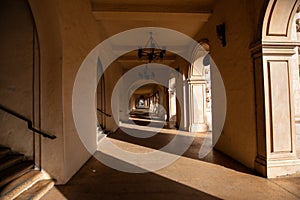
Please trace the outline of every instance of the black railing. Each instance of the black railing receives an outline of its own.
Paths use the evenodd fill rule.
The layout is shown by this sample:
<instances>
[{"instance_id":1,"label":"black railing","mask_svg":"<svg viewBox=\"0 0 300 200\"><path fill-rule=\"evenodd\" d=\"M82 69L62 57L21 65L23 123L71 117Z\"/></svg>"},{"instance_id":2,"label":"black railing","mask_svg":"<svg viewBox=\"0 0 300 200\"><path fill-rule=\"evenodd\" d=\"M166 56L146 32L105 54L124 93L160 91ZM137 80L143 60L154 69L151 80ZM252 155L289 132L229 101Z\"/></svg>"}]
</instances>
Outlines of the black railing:
<instances>
[{"instance_id":1,"label":"black railing","mask_svg":"<svg viewBox=\"0 0 300 200\"><path fill-rule=\"evenodd\" d=\"M97 111L103 114L108 117L112 117L110 116L112 115L108 114L102 110L98 108L97 107Z\"/></svg>"},{"instance_id":2,"label":"black railing","mask_svg":"<svg viewBox=\"0 0 300 200\"><path fill-rule=\"evenodd\" d=\"M0 105L0 109L20 119L26 122L27 122L28 128L29 129L34 132L43 136L44 137L51 139L55 139L57 137L54 135L50 135L33 127L33 125L32 121L21 115L9 109L4 107L5 106Z\"/></svg>"}]
</instances>

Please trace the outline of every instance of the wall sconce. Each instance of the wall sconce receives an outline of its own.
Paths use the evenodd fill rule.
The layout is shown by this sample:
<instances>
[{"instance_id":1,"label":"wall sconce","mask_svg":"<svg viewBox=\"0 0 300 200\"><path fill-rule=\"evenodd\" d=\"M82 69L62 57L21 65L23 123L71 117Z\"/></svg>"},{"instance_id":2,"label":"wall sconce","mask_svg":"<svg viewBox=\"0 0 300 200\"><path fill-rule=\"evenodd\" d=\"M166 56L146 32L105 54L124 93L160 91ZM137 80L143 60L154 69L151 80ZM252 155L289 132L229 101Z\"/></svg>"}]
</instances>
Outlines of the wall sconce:
<instances>
[{"instance_id":1,"label":"wall sconce","mask_svg":"<svg viewBox=\"0 0 300 200\"><path fill-rule=\"evenodd\" d=\"M224 47L226 46L226 42L225 27L225 23L223 23L216 26L217 37L221 40L222 44L223 48Z\"/></svg>"}]
</instances>

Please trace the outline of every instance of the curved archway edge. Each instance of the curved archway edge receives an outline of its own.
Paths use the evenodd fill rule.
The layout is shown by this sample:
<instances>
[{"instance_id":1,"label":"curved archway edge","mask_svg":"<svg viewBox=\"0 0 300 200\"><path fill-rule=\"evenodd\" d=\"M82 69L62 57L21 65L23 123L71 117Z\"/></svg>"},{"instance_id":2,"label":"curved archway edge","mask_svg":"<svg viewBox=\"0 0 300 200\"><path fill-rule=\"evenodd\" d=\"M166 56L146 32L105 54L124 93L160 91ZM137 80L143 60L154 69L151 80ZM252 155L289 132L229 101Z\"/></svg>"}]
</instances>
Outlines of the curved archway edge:
<instances>
[{"instance_id":1,"label":"curved archway edge","mask_svg":"<svg viewBox=\"0 0 300 200\"><path fill-rule=\"evenodd\" d=\"M293 88L293 68L298 66L298 50L297 39L292 31L293 23L293 19L300 1L296 0L289 1L281 0L271 0L267 8L263 22L262 33L262 39L260 43L252 48L252 54L254 67L256 98L257 149L257 155L255 163L255 168L257 172L269 178L300 172L300 161L297 157L296 152L295 125L294 115Z\"/></svg>"}]
</instances>

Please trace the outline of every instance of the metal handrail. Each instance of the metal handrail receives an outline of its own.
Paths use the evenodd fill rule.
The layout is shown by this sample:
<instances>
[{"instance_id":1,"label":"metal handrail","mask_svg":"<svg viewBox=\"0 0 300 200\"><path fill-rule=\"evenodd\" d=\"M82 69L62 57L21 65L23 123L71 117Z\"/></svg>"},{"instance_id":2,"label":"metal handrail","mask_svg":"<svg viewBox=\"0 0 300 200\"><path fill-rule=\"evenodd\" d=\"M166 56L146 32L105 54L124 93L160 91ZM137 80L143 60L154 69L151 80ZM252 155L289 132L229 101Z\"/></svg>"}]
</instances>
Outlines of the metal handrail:
<instances>
[{"instance_id":1,"label":"metal handrail","mask_svg":"<svg viewBox=\"0 0 300 200\"><path fill-rule=\"evenodd\" d=\"M7 108L2 105L0 105L0 109L20 119L26 122L27 122L28 128L29 129L34 132L43 136L44 137L54 140L53 139L57 138L56 137L55 135L51 135L44 132L35 128L34 126L33 128L33 124L32 121L21 115Z\"/></svg>"},{"instance_id":2,"label":"metal handrail","mask_svg":"<svg viewBox=\"0 0 300 200\"><path fill-rule=\"evenodd\" d=\"M108 117L111 117L111 115L106 113L102 110L98 108L97 107L97 111L98 111Z\"/></svg>"}]
</instances>

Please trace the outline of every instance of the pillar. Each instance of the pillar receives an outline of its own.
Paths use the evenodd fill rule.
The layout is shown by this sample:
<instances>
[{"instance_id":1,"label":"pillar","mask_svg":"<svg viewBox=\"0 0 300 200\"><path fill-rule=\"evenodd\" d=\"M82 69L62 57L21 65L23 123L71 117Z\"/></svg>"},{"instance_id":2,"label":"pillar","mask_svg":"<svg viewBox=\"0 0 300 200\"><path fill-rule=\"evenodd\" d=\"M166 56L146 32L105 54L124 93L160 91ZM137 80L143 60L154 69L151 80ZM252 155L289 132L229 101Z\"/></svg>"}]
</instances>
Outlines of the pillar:
<instances>
[{"instance_id":1,"label":"pillar","mask_svg":"<svg viewBox=\"0 0 300 200\"><path fill-rule=\"evenodd\" d=\"M206 97L205 93L206 85L206 80L200 79L196 77L192 77L188 80L189 100L189 119L190 117L189 124L189 131L192 132L203 132L207 131L206 116L206 110L205 101Z\"/></svg>"},{"instance_id":2,"label":"pillar","mask_svg":"<svg viewBox=\"0 0 300 200\"><path fill-rule=\"evenodd\" d=\"M295 114L293 92L293 67L298 65L298 50L297 46L291 43L266 43L257 45L252 50L252 54L254 62L254 67L256 98L256 113L257 135L257 156L255 162L255 169L261 174L270 178L283 175L295 173L300 171L300 161L297 157L296 150L295 120L294 115Z\"/></svg>"},{"instance_id":3,"label":"pillar","mask_svg":"<svg viewBox=\"0 0 300 200\"><path fill-rule=\"evenodd\" d=\"M206 123L206 84L207 82L205 78L205 74L204 70L203 61L204 56L200 56L191 66L190 69L189 78L187 79L188 87L188 97L189 101L188 105L189 109L189 131L192 132L204 132L208 130L208 127Z\"/></svg>"},{"instance_id":4,"label":"pillar","mask_svg":"<svg viewBox=\"0 0 300 200\"><path fill-rule=\"evenodd\" d=\"M294 95L295 103L294 101L295 107L295 114L296 132L296 148L298 152L298 157L300 157L300 82L299 77L300 79L299 67L300 69L299 62L297 67L296 65L294 69L295 70L294 77L293 75L294 83ZM295 22L297 39L298 43L300 40L300 7L298 7L297 12L295 16ZM298 63L300 59L300 48L298 45Z\"/></svg>"},{"instance_id":5,"label":"pillar","mask_svg":"<svg viewBox=\"0 0 300 200\"><path fill-rule=\"evenodd\" d=\"M269 178L300 172L300 161L297 156L296 149L295 119L294 86L295 67L298 67L298 58L297 35L295 29L294 17L300 2L296 0L285 1L287 0L270 0L267 8L263 23L262 36L262 41L252 47L252 54L254 66L256 101L257 148L257 156L255 162L255 169L261 174ZM283 23L277 23L279 19Z\"/></svg>"}]
</instances>

